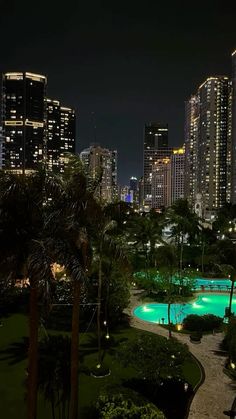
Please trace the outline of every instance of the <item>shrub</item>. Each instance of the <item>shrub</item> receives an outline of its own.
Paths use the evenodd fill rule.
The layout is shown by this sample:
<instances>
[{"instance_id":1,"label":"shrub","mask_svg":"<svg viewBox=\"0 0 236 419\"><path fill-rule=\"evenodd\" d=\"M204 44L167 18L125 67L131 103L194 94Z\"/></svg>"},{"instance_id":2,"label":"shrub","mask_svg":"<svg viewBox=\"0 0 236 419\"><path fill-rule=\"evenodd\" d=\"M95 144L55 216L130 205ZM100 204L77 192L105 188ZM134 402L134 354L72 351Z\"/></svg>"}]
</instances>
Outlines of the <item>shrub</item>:
<instances>
[{"instance_id":1,"label":"shrub","mask_svg":"<svg viewBox=\"0 0 236 419\"><path fill-rule=\"evenodd\" d=\"M201 316L196 314L192 314L187 316L186 316L184 320L183 321L183 325L184 329L191 331L211 331L215 329L217 329L222 325L223 319L220 317L210 314L203 315Z\"/></svg>"},{"instance_id":2,"label":"shrub","mask_svg":"<svg viewBox=\"0 0 236 419\"><path fill-rule=\"evenodd\" d=\"M236 361L236 316L231 316L227 329L224 341L223 340L224 348L228 351L230 360L235 363Z\"/></svg>"},{"instance_id":3,"label":"shrub","mask_svg":"<svg viewBox=\"0 0 236 419\"><path fill-rule=\"evenodd\" d=\"M144 419L148 418L153 419L164 419L165 417L163 413L153 404L149 402L141 396L135 392L121 387L111 389L103 392L104 393L100 395L96 405L97 410L99 418L104 419Z\"/></svg>"},{"instance_id":4,"label":"shrub","mask_svg":"<svg viewBox=\"0 0 236 419\"><path fill-rule=\"evenodd\" d=\"M169 340L163 337L145 333L140 333L133 341L124 342L120 345L120 349L116 352L118 358L124 366L132 366L137 372L140 377L153 381L155 384L159 384L167 378L174 377L178 379L181 379L183 375L183 371L182 367L185 361L190 356L186 345L184 345L173 338Z\"/></svg>"}]
</instances>

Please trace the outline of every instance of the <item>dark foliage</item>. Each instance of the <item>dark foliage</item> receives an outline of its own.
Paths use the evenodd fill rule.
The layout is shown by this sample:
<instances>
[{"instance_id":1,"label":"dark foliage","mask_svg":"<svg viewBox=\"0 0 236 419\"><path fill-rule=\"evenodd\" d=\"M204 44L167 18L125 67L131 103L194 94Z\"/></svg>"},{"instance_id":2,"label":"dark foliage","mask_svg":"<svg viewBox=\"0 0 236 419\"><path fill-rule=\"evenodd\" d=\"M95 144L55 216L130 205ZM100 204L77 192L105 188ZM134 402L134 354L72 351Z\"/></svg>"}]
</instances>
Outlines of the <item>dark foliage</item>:
<instances>
[{"instance_id":1,"label":"dark foliage","mask_svg":"<svg viewBox=\"0 0 236 419\"><path fill-rule=\"evenodd\" d=\"M155 404L161 411L163 411L167 419L181 419L185 418L187 411L189 400L193 393L193 390L189 384L187 392L184 388L184 381L180 379L175 379L173 378L164 380L160 385L158 385L152 381L140 379L133 379L128 381L123 384L141 394L151 402Z\"/></svg>"},{"instance_id":2,"label":"dark foliage","mask_svg":"<svg viewBox=\"0 0 236 419\"><path fill-rule=\"evenodd\" d=\"M216 316L212 314L208 314L200 316L196 314L192 314L187 316L186 316L183 322L184 329L191 331L213 331L211 330L219 329L223 322L223 318Z\"/></svg>"}]
</instances>

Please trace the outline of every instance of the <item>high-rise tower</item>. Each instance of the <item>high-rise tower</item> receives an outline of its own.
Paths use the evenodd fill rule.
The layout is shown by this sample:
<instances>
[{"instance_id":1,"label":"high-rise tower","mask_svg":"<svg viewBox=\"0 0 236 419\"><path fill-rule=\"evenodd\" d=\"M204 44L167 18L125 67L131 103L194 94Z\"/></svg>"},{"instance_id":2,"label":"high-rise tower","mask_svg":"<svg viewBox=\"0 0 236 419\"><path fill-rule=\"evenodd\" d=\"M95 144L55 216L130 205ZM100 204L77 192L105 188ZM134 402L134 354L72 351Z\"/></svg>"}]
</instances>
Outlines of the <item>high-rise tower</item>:
<instances>
[{"instance_id":1,"label":"high-rise tower","mask_svg":"<svg viewBox=\"0 0 236 419\"><path fill-rule=\"evenodd\" d=\"M160 210L171 205L171 159L168 157L157 159L153 165L152 170L152 208Z\"/></svg>"},{"instance_id":2,"label":"high-rise tower","mask_svg":"<svg viewBox=\"0 0 236 419\"><path fill-rule=\"evenodd\" d=\"M231 150L232 156L232 163L231 174L232 172L231 181L231 202L236 205L236 49L232 54L232 146Z\"/></svg>"},{"instance_id":3,"label":"high-rise tower","mask_svg":"<svg viewBox=\"0 0 236 419\"><path fill-rule=\"evenodd\" d=\"M144 203L150 208L152 205L152 169L155 162L160 159L170 156L172 148L168 147L168 124L151 123L145 125L144 138L144 148L143 155L144 161L143 165L144 173L143 177L144 179Z\"/></svg>"},{"instance_id":4,"label":"high-rise tower","mask_svg":"<svg viewBox=\"0 0 236 419\"><path fill-rule=\"evenodd\" d=\"M198 190L202 195L204 212L213 211L221 207L227 202L228 196L228 191L230 188L230 164L231 138L230 134L231 124L230 118L231 106L230 100L231 96L231 89L229 81L227 77L209 77L199 88L199 97L200 105L199 122L198 145Z\"/></svg>"},{"instance_id":5,"label":"high-rise tower","mask_svg":"<svg viewBox=\"0 0 236 419\"><path fill-rule=\"evenodd\" d=\"M65 153L75 153L75 136L76 126L75 111L70 108L63 107L58 100L46 99L46 111L47 127L46 131L47 145L47 166L49 170L60 173L64 172L64 168L67 158Z\"/></svg>"},{"instance_id":6,"label":"high-rise tower","mask_svg":"<svg viewBox=\"0 0 236 419\"><path fill-rule=\"evenodd\" d=\"M231 178L231 98L232 100L231 84L228 78L224 76L218 76L216 77L209 77L199 88L196 96L191 98L187 105L186 122L187 132L185 137L186 159L186 196L193 204L198 192L202 195L203 215L207 216L212 214L230 200Z\"/></svg>"},{"instance_id":7,"label":"high-rise tower","mask_svg":"<svg viewBox=\"0 0 236 419\"><path fill-rule=\"evenodd\" d=\"M198 138L199 116L199 95L193 95L189 100L185 102L185 175L184 194L188 199L191 205L193 205L197 191L197 169L198 165L197 158Z\"/></svg>"},{"instance_id":8,"label":"high-rise tower","mask_svg":"<svg viewBox=\"0 0 236 419\"><path fill-rule=\"evenodd\" d=\"M90 174L94 178L101 176L101 180L97 192L97 197L102 200L108 202L112 202L117 196L117 152L109 150L98 145L93 145L88 148L84 150L80 153L80 157L83 163L86 172Z\"/></svg>"},{"instance_id":9,"label":"high-rise tower","mask_svg":"<svg viewBox=\"0 0 236 419\"><path fill-rule=\"evenodd\" d=\"M175 202L176 200L185 198L184 197L184 193L185 175L185 152L184 148L175 148L171 156L171 204Z\"/></svg>"},{"instance_id":10,"label":"high-rise tower","mask_svg":"<svg viewBox=\"0 0 236 419\"><path fill-rule=\"evenodd\" d=\"M2 98L1 102L2 126L2 164L3 168L19 173L36 169L44 162L45 156L45 92L47 80L45 76L28 72L9 72L2 75Z\"/></svg>"}]
</instances>

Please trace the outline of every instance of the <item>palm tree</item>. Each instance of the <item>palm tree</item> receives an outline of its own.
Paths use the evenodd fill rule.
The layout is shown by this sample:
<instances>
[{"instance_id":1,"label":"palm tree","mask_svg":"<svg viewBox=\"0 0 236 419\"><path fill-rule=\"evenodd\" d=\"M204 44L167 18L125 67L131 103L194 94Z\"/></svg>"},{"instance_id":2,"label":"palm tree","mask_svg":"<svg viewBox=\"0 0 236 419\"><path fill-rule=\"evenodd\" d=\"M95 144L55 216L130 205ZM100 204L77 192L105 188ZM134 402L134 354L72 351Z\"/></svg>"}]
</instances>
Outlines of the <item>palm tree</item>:
<instances>
[{"instance_id":1,"label":"palm tree","mask_svg":"<svg viewBox=\"0 0 236 419\"><path fill-rule=\"evenodd\" d=\"M174 202L174 204L170 208L167 215L167 222L172 225L172 236L175 240L177 246L179 250L179 265L180 275L182 278L183 264L184 241L186 238L190 244L193 241L199 233L199 224L197 215L190 210L187 199L180 199Z\"/></svg>"},{"instance_id":2,"label":"palm tree","mask_svg":"<svg viewBox=\"0 0 236 419\"><path fill-rule=\"evenodd\" d=\"M146 269L156 266L156 245L162 243L163 243L162 235L163 221L163 215L150 210L150 213L140 215L136 214L132 217L128 223L127 230L130 236L130 240L134 242L134 246L139 250L141 249L145 256L146 264Z\"/></svg>"},{"instance_id":3,"label":"palm tree","mask_svg":"<svg viewBox=\"0 0 236 419\"><path fill-rule=\"evenodd\" d=\"M204 263L206 251L206 249L208 249L210 244L212 244L216 242L216 237L214 231L208 228L205 228L202 224L199 228L199 239L201 247L201 269L202 275L204 272Z\"/></svg>"},{"instance_id":4,"label":"palm tree","mask_svg":"<svg viewBox=\"0 0 236 419\"><path fill-rule=\"evenodd\" d=\"M78 367L79 363L78 356L79 334L79 313L81 288L87 279L87 273L92 260L91 233L94 228L94 223L97 218L96 214L100 212L100 206L94 197L97 186L98 179L93 180L85 176L81 168L80 162L74 156L64 177L55 179L54 183L52 187L55 199L51 200L49 206L50 219L47 225L49 235L49 239L47 244L53 259L65 268L66 273L72 282L73 292L72 327L71 332L71 380L70 385L71 389L70 412L71 419L77 419L78 415Z\"/></svg>"},{"instance_id":5,"label":"palm tree","mask_svg":"<svg viewBox=\"0 0 236 419\"><path fill-rule=\"evenodd\" d=\"M176 272L177 266L176 252L174 247L171 245L165 245L160 247L159 246L158 257L158 263L160 278L160 282L162 282L163 287L166 291L166 298L168 306L167 314L168 318L169 334L169 338L173 337L172 336L171 331L171 319L170 315L171 305L173 302L175 286L173 281L174 277L174 273Z\"/></svg>"},{"instance_id":6,"label":"palm tree","mask_svg":"<svg viewBox=\"0 0 236 419\"><path fill-rule=\"evenodd\" d=\"M110 260L110 270L112 267L113 262L117 262L123 259L123 261L126 259L123 252L124 248L122 245L122 241L118 239L116 228L117 226L117 222L111 218L112 214L109 210L105 207L100 210L97 214L96 228L94 231L94 242L95 256L97 256L98 266L98 295L97 299L98 303L97 310L97 324L98 346L98 365L101 365L102 358L101 355L101 313L102 297L103 275L103 265L106 258ZM111 216L107 217L108 212Z\"/></svg>"},{"instance_id":7,"label":"palm tree","mask_svg":"<svg viewBox=\"0 0 236 419\"><path fill-rule=\"evenodd\" d=\"M234 288L236 280L236 262L235 245L230 239L218 240L214 246L212 246L212 251L214 255L215 265L222 274L222 275L226 275L230 278L231 282L230 294L229 303L229 316L233 315L232 314L232 303Z\"/></svg>"},{"instance_id":8,"label":"palm tree","mask_svg":"<svg viewBox=\"0 0 236 419\"><path fill-rule=\"evenodd\" d=\"M39 378L38 376L39 390L43 393L44 397L51 405L52 419L56 419L56 407L59 411L60 416L63 419L69 419L69 409L70 387L70 363L71 341L69 337L57 335L56 336L50 335L39 343Z\"/></svg>"},{"instance_id":9,"label":"palm tree","mask_svg":"<svg viewBox=\"0 0 236 419\"><path fill-rule=\"evenodd\" d=\"M45 291L53 278L51 270L51 261L44 244L44 217L45 213L44 209L45 197L44 189L45 183L45 173L41 171L28 177L15 175L2 172L0 174L0 262L1 274L5 276L8 280L15 280L20 275L29 279L30 285L29 332L28 369L27 390L27 419L35 419L37 414L37 376L38 338L38 326L39 316L38 303L41 291Z\"/></svg>"}]
</instances>

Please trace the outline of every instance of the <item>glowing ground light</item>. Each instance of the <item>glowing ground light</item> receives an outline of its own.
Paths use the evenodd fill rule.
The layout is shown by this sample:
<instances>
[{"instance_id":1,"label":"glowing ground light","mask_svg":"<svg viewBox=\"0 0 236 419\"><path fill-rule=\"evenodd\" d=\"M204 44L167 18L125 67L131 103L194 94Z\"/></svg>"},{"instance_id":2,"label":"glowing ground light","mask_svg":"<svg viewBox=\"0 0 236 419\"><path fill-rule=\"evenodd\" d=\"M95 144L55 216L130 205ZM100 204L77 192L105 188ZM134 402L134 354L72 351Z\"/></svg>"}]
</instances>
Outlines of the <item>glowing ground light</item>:
<instances>
[{"instance_id":1,"label":"glowing ground light","mask_svg":"<svg viewBox=\"0 0 236 419\"><path fill-rule=\"evenodd\" d=\"M171 304L170 317L172 323L177 325L181 324L183 320L187 315L192 314L197 314L201 315L208 314L213 314L219 316L223 318L225 314L225 308L229 306L229 294L216 294L212 293L208 294L204 293L205 294L199 294L195 301L191 303L185 304ZM168 315L167 310L167 304L159 303L151 303L142 305L135 308L133 312L134 316L135 316L142 320L154 323L162 323L167 324ZM232 298L232 311L236 313L236 298Z\"/></svg>"}]
</instances>

